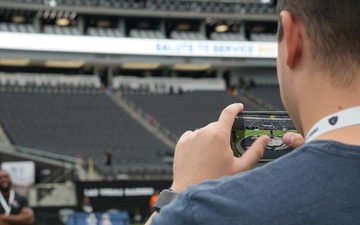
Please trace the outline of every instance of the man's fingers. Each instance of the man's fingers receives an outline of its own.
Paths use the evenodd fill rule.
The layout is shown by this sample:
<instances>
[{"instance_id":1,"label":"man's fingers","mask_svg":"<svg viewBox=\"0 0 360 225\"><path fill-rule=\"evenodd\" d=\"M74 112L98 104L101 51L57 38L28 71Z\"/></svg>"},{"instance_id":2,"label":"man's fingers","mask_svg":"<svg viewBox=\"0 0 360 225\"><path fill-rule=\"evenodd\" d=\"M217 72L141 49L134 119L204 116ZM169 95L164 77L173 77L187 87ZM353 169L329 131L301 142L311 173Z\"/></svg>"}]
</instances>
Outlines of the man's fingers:
<instances>
[{"instance_id":1,"label":"man's fingers","mask_svg":"<svg viewBox=\"0 0 360 225\"><path fill-rule=\"evenodd\" d=\"M183 133L180 137L178 141L183 140L187 137L191 135L193 132L194 131L187 131Z\"/></svg>"},{"instance_id":2,"label":"man's fingers","mask_svg":"<svg viewBox=\"0 0 360 225\"><path fill-rule=\"evenodd\" d=\"M252 169L256 164L262 157L264 153L266 147L270 139L269 136L264 135L260 137L251 145L251 147L245 151L245 153L239 158L235 160L238 160L238 171L236 172L240 172Z\"/></svg>"},{"instance_id":3,"label":"man's fingers","mask_svg":"<svg viewBox=\"0 0 360 225\"><path fill-rule=\"evenodd\" d=\"M227 131L230 131L234 122L235 117L243 110L243 104L239 103L235 103L228 106L223 110L219 117L218 121L221 125L220 127Z\"/></svg>"},{"instance_id":4,"label":"man's fingers","mask_svg":"<svg viewBox=\"0 0 360 225\"><path fill-rule=\"evenodd\" d=\"M287 132L289 133L284 134L283 138L282 138L284 143L289 146L293 148L296 148L302 146L304 144L305 140L300 134L291 132Z\"/></svg>"},{"instance_id":5,"label":"man's fingers","mask_svg":"<svg viewBox=\"0 0 360 225\"><path fill-rule=\"evenodd\" d=\"M217 123L218 122L214 122L210 123L204 127L207 128L212 127L216 125Z\"/></svg>"}]
</instances>

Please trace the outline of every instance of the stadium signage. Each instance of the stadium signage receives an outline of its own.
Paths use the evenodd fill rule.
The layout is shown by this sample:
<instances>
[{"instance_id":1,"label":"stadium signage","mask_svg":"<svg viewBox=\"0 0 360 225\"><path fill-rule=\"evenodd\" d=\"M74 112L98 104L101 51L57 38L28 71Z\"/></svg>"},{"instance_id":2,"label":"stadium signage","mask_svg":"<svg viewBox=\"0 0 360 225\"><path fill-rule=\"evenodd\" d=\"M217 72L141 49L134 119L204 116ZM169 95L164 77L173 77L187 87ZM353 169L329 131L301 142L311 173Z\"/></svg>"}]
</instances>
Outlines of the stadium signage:
<instances>
[{"instance_id":1,"label":"stadium signage","mask_svg":"<svg viewBox=\"0 0 360 225\"><path fill-rule=\"evenodd\" d=\"M82 204L84 198L88 198L94 212L98 212L105 211L109 209L119 209L128 211L134 215L136 211L140 211L141 215L147 215L149 212L149 201L152 194L157 190L162 190L171 186L171 181L156 181L148 180L146 181L108 181L76 182L77 198L78 206L76 206L77 211L83 211Z\"/></svg>"},{"instance_id":2,"label":"stadium signage","mask_svg":"<svg viewBox=\"0 0 360 225\"><path fill-rule=\"evenodd\" d=\"M178 41L174 41L162 40L157 43L156 46L157 54L162 54L168 55L177 54L188 55L207 56L203 54L210 54L214 56L219 55L232 55L235 57L243 55L244 56L250 57L256 53L256 49L254 47L254 43L240 42L220 42L222 43L212 41L200 42L195 41L191 42L179 43Z\"/></svg>"},{"instance_id":3,"label":"stadium signage","mask_svg":"<svg viewBox=\"0 0 360 225\"><path fill-rule=\"evenodd\" d=\"M113 197L132 196L151 196L154 192L154 188L152 187L139 187L137 188L88 188L84 189L83 193L84 197Z\"/></svg>"},{"instance_id":4,"label":"stadium signage","mask_svg":"<svg viewBox=\"0 0 360 225\"><path fill-rule=\"evenodd\" d=\"M110 37L77 36L65 35L33 34L4 32L0 32L0 49L37 51L52 52L92 53L99 54L113 54L166 56L210 57L221 57L244 58L277 58L277 44L274 42L255 42L221 41L208 41L157 39L116 38Z\"/></svg>"}]
</instances>

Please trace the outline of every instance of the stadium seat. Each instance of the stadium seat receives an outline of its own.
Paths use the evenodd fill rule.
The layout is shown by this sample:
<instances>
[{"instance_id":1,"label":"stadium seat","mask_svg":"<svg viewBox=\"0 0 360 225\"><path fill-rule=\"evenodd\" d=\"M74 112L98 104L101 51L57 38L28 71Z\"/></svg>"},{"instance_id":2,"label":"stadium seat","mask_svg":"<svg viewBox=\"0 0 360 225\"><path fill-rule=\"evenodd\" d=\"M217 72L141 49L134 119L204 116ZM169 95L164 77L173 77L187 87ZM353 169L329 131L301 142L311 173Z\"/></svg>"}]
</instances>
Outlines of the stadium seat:
<instances>
[{"instance_id":1,"label":"stadium seat","mask_svg":"<svg viewBox=\"0 0 360 225\"><path fill-rule=\"evenodd\" d=\"M29 24L23 24L5 23L0 23L0 31L11 32L28 33L35 33L35 29L33 25Z\"/></svg>"},{"instance_id":2,"label":"stadium seat","mask_svg":"<svg viewBox=\"0 0 360 225\"><path fill-rule=\"evenodd\" d=\"M242 35L238 33L221 33L213 32L212 34L211 32L210 39L213 40L230 41L247 41L245 37Z\"/></svg>"},{"instance_id":3,"label":"stadium seat","mask_svg":"<svg viewBox=\"0 0 360 225\"><path fill-rule=\"evenodd\" d=\"M80 32L78 28L76 27L64 27L49 25L45 25L43 28L43 32L47 34L65 35L80 35Z\"/></svg>"},{"instance_id":4,"label":"stadium seat","mask_svg":"<svg viewBox=\"0 0 360 225\"><path fill-rule=\"evenodd\" d=\"M250 39L251 37L251 41L262 42L276 42L277 40L277 34L269 33L252 33Z\"/></svg>"},{"instance_id":5,"label":"stadium seat","mask_svg":"<svg viewBox=\"0 0 360 225\"><path fill-rule=\"evenodd\" d=\"M136 38L154 39L165 39L165 35L160 32L161 31L155 30L151 30L135 29L131 29L129 35L129 37Z\"/></svg>"},{"instance_id":6,"label":"stadium seat","mask_svg":"<svg viewBox=\"0 0 360 225\"><path fill-rule=\"evenodd\" d=\"M256 96L261 99L268 103L269 103L274 106L280 110L285 110L281 100L279 86L277 85L257 85L259 86L249 88L248 91Z\"/></svg>"},{"instance_id":7,"label":"stadium seat","mask_svg":"<svg viewBox=\"0 0 360 225\"><path fill-rule=\"evenodd\" d=\"M189 40L206 40L206 37L199 32L183 31L172 31L170 35L171 39Z\"/></svg>"},{"instance_id":8,"label":"stadium seat","mask_svg":"<svg viewBox=\"0 0 360 225\"><path fill-rule=\"evenodd\" d=\"M218 119L218 117L221 110L231 103L239 102L242 101L238 98L228 94L224 91L196 91L194 92L187 92L181 95L170 95L166 94L160 95L148 94L144 94L137 92L123 92L123 95L147 113L154 116L158 122L167 128L173 133L180 137L182 133L189 129L194 130ZM256 110L249 105L246 105L247 110Z\"/></svg>"},{"instance_id":9,"label":"stadium seat","mask_svg":"<svg viewBox=\"0 0 360 225\"><path fill-rule=\"evenodd\" d=\"M124 37L124 35L119 29L115 28L107 28L93 27L89 27L87 30L87 35L94 36L99 36L116 37Z\"/></svg>"},{"instance_id":10,"label":"stadium seat","mask_svg":"<svg viewBox=\"0 0 360 225\"><path fill-rule=\"evenodd\" d=\"M84 159L92 158L98 166L102 164L102 156L105 149L112 148L113 162L121 162L122 167L135 165L143 171L156 165L165 167L169 166L162 161L161 155L165 152L173 152L171 150L136 122L124 111L120 108L105 94L99 93L80 93L81 86L77 87L77 92L65 93L55 92L51 84L39 86L39 90L48 90L37 92L33 90L17 91L13 88L9 88L0 92L0 99L2 103L0 107L0 122L13 144L26 147L58 153L75 157L80 153ZM117 163L112 166L117 167Z\"/></svg>"}]
</instances>

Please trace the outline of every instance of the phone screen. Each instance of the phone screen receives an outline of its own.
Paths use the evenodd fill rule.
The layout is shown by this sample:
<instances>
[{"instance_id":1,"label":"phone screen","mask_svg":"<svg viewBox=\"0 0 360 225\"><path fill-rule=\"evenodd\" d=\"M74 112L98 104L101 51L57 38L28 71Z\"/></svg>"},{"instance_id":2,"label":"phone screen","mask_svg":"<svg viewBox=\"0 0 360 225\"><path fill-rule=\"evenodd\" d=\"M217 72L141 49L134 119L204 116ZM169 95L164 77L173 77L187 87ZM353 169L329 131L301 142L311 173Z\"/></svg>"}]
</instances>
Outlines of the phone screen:
<instances>
[{"instance_id":1,"label":"phone screen","mask_svg":"<svg viewBox=\"0 0 360 225\"><path fill-rule=\"evenodd\" d=\"M287 132L297 132L297 131L289 115L285 112L242 112L236 117L232 128L231 135L231 147L233 151L235 157L240 157L248 149L257 138L262 135L268 135L270 138L269 144L267 146L263 157L261 161L270 161L275 159L292 151L294 149L283 143L282 136Z\"/></svg>"}]
</instances>

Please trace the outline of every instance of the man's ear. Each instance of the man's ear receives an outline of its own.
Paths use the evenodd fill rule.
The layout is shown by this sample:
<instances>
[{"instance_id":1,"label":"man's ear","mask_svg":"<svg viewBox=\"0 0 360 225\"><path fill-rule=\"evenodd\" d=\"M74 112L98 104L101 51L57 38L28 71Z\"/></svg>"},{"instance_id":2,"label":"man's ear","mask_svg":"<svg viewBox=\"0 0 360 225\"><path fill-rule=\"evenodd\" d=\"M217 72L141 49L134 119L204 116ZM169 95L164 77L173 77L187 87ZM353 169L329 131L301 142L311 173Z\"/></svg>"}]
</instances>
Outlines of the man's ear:
<instances>
[{"instance_id":1,"label":"man's ear","mask_svg":"<svg viewBox=\"0 0 360 225\"><path fill-rule=\"evenodd\" d=\"M301 56L302 52L303 43L302 24L297 20L287 11L282 11L280 14L280 18L282 25L284 38L283 36L283 41L285 41L286 51L287 52L286 59L286 63L289 68L291 68L295 67L298 61L298 58Z\"/></svg>"}]
</instances>

